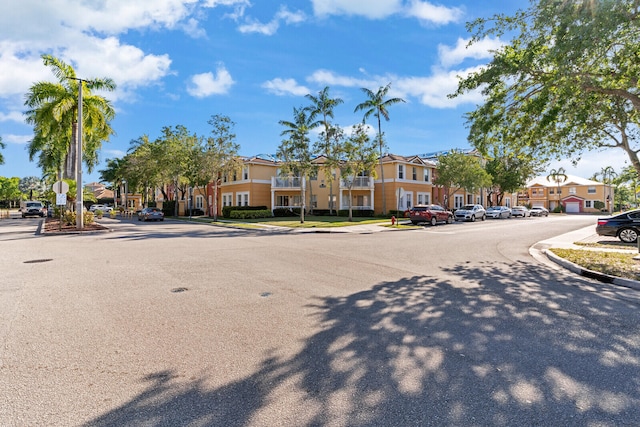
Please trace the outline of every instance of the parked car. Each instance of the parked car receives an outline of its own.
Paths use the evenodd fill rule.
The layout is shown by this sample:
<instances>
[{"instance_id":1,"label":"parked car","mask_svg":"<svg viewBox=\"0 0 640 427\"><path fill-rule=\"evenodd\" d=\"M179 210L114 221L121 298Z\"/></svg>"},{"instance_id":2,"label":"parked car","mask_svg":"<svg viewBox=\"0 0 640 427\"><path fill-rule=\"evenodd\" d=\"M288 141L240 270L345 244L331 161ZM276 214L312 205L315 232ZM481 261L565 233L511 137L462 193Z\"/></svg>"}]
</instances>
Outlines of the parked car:
<instances>
[{"instance_id":1,"label":"parked car","mask_svg":"<svg viewBox=\"0 0 640 427\"><path fill-rule=\"evenodd\" d=\"M101 210L104 214L108 214L113 208L107 205L101 204L92 204L89 209L89 211L95 213L96 210Z\"/></svg>"},{"instance_id":2,"label":"parked car","mask_svg":"<svg viewBox=\"0 0 640 427\"><path fill-rule=\"evenodd\" d=\"M476 219L481 219L483 222L486 218L486 211L482 205L475 204L477 205L466 205L460 208L455 211L455 220L467 221L476 221Z\"/></svg>"},{"instance_id":3,"label":"parked car","mask_svg":"<svg viewBox=\"0 0 640 427\"><path fill-rule=\"evenodd\" d=\"M138 212L138 220L141 221L155 220L164 221L164 213L159 208L155 207L147 207Z\"/></svg>"},{"instance_id":4,"label":"parked car","mask_svg":"<svg viewBox=\"0 0 640 427\"><path fill-rule=\"evenodd\" d=\"M618 237L622 242L629 243L636 242L640 233L640 210L634 210L622 213L618 215L604 218L598 218L597 222L596 231L597 235Z\"/></svg>"},{"instance_id":5,"label":"parked car","mask_svg":"<svg viewBox=\"0 0 640 427\"><path fill-rule=\"evenodd\" d=\"M512 211L512 215L515 217L526 217L531 216L531 214L527 207L523 206L516 206L511 209Z\"/></svg>"},{"instance_id":6,"label":"parked car","mask_svg":"<svg viewBox=\"0 0 640 427\"><path fill-rule=\"evenodd\" d=\"M512 215L511 209L507 207L503 206L493 206L486 209L486 212L487 218L510 218Z\"/></svg>"},{"instance_id":7,"label":"parked car","mask_svg":"<svg viewBox=\"0 0 640 427\"><path fill-rule=\"evenodd\" d=\"M27 201L22 203L21 204L21 214L22 218L26 218L28 216L37 216L44 217L46 212L44 205L39 201Z\"/></svg>"},{"instance_id":8,"label":"parked car","mask_svg":"<svg viewBox=\"0 0 640 427\"><path fill-rule=\"evenodd\" d=\"M452 223L454 220L452 212L447 210L440 206L436 205L417 205L409 210L408 215L412 223L413 224L428 223L434 226L438 223Z\"/></svg>"},{"instance_id":9,"label":"parked car","mask_svg":"<svg viewBox=\"0 0 640 427\"><path fill-rule=\"evenodd\" d=\"M539 217L543 216L547 217L549 215L549 211L546 208L538 206L539 207L533 207L529 210L530 216L539 216Z\"/></svg>"}]
</instances>

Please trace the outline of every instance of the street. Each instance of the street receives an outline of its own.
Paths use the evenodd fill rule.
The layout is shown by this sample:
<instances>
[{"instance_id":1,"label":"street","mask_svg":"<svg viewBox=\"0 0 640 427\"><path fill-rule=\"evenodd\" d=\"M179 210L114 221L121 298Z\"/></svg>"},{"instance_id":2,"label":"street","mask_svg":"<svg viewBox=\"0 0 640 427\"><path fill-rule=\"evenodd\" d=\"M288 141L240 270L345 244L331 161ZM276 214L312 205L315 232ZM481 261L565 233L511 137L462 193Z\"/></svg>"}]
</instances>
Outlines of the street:
<instances>
[{"instance_id":1,"label":"street","mask_svg":"<svg viewBox=\"0 0 640 427\"><path fill-rule=\"evenodd\" d=\"M597 217L563 215L429 226L416 230L390 230L368 233L330 233L242 230L169 220L155 223L103 219L112 232L54 236L35 235L40 219L0 219L0 426L388 426L639 425L640 417L640 292L592 281L539 262L530 255L529 248L539 241L593 224Z\"/></svg>"}]
</instances>

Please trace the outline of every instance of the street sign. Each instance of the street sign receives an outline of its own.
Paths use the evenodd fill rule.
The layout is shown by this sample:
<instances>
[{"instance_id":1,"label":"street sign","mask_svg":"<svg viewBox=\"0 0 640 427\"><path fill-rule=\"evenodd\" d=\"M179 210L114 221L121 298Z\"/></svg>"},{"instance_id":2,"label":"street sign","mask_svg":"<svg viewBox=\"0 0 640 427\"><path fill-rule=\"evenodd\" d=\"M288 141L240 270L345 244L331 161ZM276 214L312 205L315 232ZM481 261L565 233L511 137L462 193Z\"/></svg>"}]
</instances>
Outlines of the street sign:
<instances>
[{"instance_id":1,"label":"street sign","mask_svg":"<svg viewBox=\"0 0 640 427\"><path fill-rule=\"evenodd\" d=\"M66 182L62 181L58 181L53 184L52 189L56 194L60 194L62 193L66 194L69 190L69 186Z\"/></svg>"},{"instance_id":2,"label":"street sign","mask_svg":"<svg viewBox=\"0 0 640 427\"><path fill-rule=\"evenodd\" d=\"M62 206L66 205L66 201L67 197L66 193L56 193L56 205L61 206Z\"/></svg>"}]
</instances>

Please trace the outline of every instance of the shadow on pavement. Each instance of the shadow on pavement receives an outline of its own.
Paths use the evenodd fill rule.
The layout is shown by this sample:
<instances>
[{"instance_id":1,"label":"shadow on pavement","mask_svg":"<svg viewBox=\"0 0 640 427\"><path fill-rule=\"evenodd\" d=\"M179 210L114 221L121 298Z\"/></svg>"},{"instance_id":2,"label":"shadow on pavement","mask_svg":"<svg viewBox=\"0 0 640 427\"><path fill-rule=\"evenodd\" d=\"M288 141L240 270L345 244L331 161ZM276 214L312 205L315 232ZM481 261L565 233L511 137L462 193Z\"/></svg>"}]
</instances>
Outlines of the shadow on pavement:
<instances>
[{"instance_id":1,"label":"shadow on pavement","mask_svg":"<svg viewBox=\"0 0 640 427\"><path fill-rule=\"evenodd\" d=\"M261 366L248 376L214 390L205 387L208 374L188 381L172 370L148 373L146 390L123 405L86 424L90 426L153 426L336 425L362 426L391 425L637 425L640 419L640 338L638 301L622 299L588 281L560 276L536 263L488 263L476 269L463 264L426 276L408 277L400 281L375 284L371 289L340 298L319 298L308 306L317 320L317 331L298 354L286 359L264 353ZM284 413L270 407L284 396L292 400Z\"/></svg>"}]
</instances>

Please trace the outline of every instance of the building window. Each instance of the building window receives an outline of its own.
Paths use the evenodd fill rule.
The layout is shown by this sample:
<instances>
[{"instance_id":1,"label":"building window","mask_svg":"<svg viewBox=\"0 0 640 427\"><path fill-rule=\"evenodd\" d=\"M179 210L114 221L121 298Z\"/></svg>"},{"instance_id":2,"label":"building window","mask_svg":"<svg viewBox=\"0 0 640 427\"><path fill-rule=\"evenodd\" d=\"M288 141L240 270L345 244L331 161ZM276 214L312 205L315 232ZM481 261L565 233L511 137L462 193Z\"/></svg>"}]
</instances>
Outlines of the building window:
<instances>
[{"instance_id":1,"label":"building window","mask_svg":"<svg viewBox=\"0 0 640 427\"><path fill-rule=\"evenodd\" d=\"M429 170L430 169L426 168L424 170L424 180L425 182L429 182L429 178L430 174L429 175Z\"/></svg>"},{"instance_id":2,"label":"building window","mask_svg":"<svg viewBox=\"0 0 640 427\"><path fill-rule=\"evenodd\" d=\"M576 194L576 187L570 187L569 190L569 194L573 194L572 195Z\"/></svg>"},{"instance_id":3,"label":"building window","mask_svg":"<svg viewBox=\"0 0 640 427\"><path fill-rule=\"evenodd\" d=\"M249 170L247 166L243 167L243 171L242 172L243 176L243 180L248 180L248 179Z\"/></svg>"},{"instance_id":4,"label":"building window","mask_svg":"<svg viewBox=\"0 0 640 427\"><path fill-rule=\"evenodd\" d=\"M222 202L223 206L231 206L233 201L232 194L223 194L222 197Z\"/></svg>"},{"instance_id":5,"label":"building window","mask_svg":"<svg viewBox=\"0 0 640 427\"><path fill-rule=\"evenodd\" d=\"M204 197L201 195L197 195L195 199L195 204L197 209L203 209L204 205Z\"/></svg>"},{"instance_id":6,"label":"building window","mask_svg":"<svg viewBox=\"0 0 640 427\"><path fill-rule=\"evenodd\" d=\"M398 165L398 178L400 179L404 179L404 166L402 165Z\"/></svg>"},{"instance_id":7,"label":"building window","mask_svg":"<svg viewBox=\"0 0 640 427\"><path fill-rule=\"evenodd\" d=\"M239 192L237 193L236 194L237 206L248 206L249 204L249 193L247 192Z\"/></svg>"},{"instance_id":8,"label":"building window","mask_svg":"<svg viewBox=\"0 0 640 427\"><path fill-rule=\"evenodd\" d=\"M587 189L588 194L595 194L596 192L596 188L595 186L592 186L588 187L588 191Z\"/></svg>"},{"instance_id":9,"label":"building window","mask_svg":"<svg viewBox=\"0 0 640 427\"><path fill-rule=\"evenodd\" d=\"M418 168L414 167L412 169L412 178L414 181L417 180L417 169Z\"/></svg>"},{"instance_id":10,"label":"building window","mask_svg":"<svg viewBox=\"0 0 640 427\"><path fill-rule=\"evenodd\" d=\"M276 206L283 207L289 206L289 196L276 196Z\"/></svg>"},{"instance_id":11,"label":"building window","mask_svg":"<svg viewBox=\"0 0 640 427\"><path fill-rule=\"evenodd\" d=\"M454 208L456 209L461 208L464 204L464 199L462 195L454 195Z\"/></svg>"},{"instance_id":12,"label":"building window","mask_svg":"<svg viewBox=\"0 0 640 427\"><path fill-rule=\"evenodd\" d=\"M592 205L592 201L590 200L585 200L584 205L585 208L590 208L594 207Z\"/></svg>"},{"instance_id":13,"label":"building window","mask_svg":"<svg viewBox=\"0 0 640 427\"><path fill-rule=\"evenodd\" d=\"M314 194L311 198L311 206L314 208L318 208L317 197L318 196Z\"/></svg>"},{"instance_id":14,"label":"building window","mask_svg":"<svg viewBox=\"0 0 640 427\"><path fill-rule=\"evenodd\" d=\"M549 194L551 195L555 194L554 189L552 188L549 189Z\"/></svg>"},{"instance_id":15,"label":"building window","mask_svg":"<svg viewBox=\"0 0 640 427\"><path fill-rule=\"evenodd\" d=\"M430 204L431 202L430 195L431 197L430 193L417 193L417 204Z\"/></svg>"}]
</instances>

